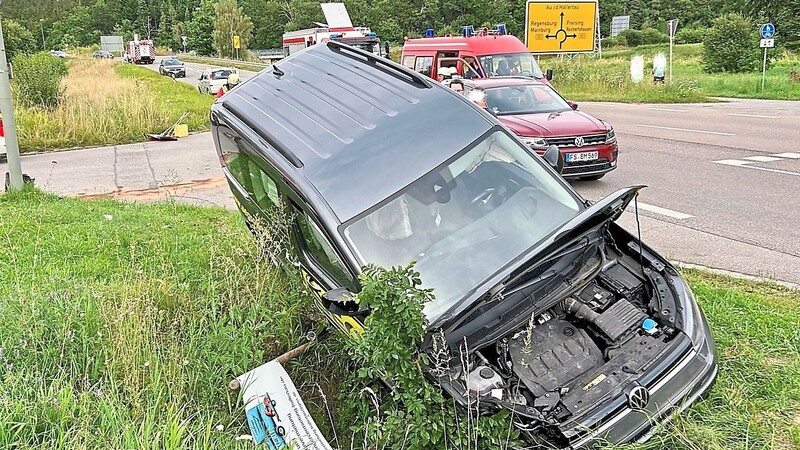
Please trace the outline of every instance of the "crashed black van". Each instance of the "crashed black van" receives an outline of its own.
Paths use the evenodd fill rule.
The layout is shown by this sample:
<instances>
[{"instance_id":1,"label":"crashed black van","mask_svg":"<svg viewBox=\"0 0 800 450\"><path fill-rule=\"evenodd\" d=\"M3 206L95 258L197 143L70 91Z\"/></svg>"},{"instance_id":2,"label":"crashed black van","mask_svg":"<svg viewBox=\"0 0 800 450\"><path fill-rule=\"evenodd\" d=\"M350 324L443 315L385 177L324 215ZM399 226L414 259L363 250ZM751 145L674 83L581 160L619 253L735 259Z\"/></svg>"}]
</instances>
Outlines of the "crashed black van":
<instances>
[{"instance_id":1,"label":"crashed black van","mask_svg":"<svg viewBox=\"0 0 800 450\"><path fill-rule=\"evenodd\" d=\"M436 300L425 306L429 335L444 335L454 355L466 348L467 358L454 358L448 376L430 378L462 405L479 406L482 415L512 409L514 422L533 447L578 448L600 441L618 443L647 440L656 426L693 403L711 386L717 374L714 343L705 318L685 281L668 262L615 223L642 186L620 190L591 205L558 176L559 152L555 147L541 159L492 116L464 98L424 76L385 59L330 41L290 56L226 94L212 106L213 134L226 177L245 218L267 217L274 209L285 209L294 219L293 236L302 268L332 324L353 335L361 329L364 311L357 311L347 292L358 292L357 273L367 262L396 267L415 259L424 284L435 289Z\"/></svg>"}]
</instances>

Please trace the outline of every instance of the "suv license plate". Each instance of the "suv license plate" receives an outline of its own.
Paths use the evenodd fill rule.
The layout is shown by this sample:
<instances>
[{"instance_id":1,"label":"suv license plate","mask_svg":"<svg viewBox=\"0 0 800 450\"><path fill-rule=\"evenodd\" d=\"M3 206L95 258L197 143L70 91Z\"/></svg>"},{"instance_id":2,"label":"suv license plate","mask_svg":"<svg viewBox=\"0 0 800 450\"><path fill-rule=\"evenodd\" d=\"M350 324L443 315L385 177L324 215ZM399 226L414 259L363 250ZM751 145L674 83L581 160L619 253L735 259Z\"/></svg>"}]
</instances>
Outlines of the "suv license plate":
<instances>
[{"instance_id":1,"label":"suv license plate","mask_svg":"<svg viewBox=\"0 0 800 450\"><path fill-rule=\"evenodd\" d=\"M570 153L566 154L566 161L569 162L590 161L598 159L599 153L596 151L592 152Z\"/></svg>"}]
</instances>

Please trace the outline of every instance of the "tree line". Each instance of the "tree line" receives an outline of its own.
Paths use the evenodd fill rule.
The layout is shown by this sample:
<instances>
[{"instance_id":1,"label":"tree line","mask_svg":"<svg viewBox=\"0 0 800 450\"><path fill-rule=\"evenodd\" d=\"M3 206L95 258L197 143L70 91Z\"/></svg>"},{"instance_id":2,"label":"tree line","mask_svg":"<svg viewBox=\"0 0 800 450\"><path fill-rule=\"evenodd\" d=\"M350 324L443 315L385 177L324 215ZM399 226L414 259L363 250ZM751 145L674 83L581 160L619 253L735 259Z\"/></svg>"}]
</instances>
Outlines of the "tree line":
<instances>
[{"instance_id":1,"label":"tree line","mask_svg":"<svg viewBox=\"0 0 800 450\"><path fill-rule=\"evenodd\" d=\"M126 41L137 34L142 38L153 39L157 45L177 49L182 48L181 36L187 36L187 49L203 54L230 54L232 47L230 36L234 33L240 34L242 46L248 48L280 48L282 33L314 26L314 22L324 22L319 0L4 0L0 8L7 36L15 50L58 49L98 44L101 35L122 35ZM355 25L369 26L385 41L400 43L405 36L419 36L428 28L434 28L438 34L457 34L464 25L484 26L505 23L510 32L520 37L524 35L525 0L343 0ZM600 22L603 35L609 35L611 18L617 15L631 15L631 26L638 29L649 28L665 30L667 19L679 19L680 27L709 27L715 18L727 13L740 13L758 22L771 21L776 24L779 39L789 48L800 48L800 2L781 0L600 0Z\"/></svg>"}]
</instances>

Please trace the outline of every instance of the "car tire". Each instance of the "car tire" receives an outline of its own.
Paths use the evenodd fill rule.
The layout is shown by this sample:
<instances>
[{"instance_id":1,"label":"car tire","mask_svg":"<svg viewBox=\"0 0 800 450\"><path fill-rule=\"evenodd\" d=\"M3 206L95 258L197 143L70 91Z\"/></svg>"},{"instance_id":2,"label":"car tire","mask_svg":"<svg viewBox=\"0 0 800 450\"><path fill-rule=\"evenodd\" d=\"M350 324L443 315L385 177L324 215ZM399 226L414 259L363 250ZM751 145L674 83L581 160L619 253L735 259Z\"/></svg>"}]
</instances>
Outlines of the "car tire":
<instances>
[{"instance_id":1,"label":"car tire","mask_svg":"<svg viewBox=\"0 0 800 450\"><path fill-rule=\"evenodd\" d=\"M599 180L605 176L605 173L601 174L599 174L582 177L578 178L581 180L586 181L594 181Z\"/></svg>"}]
</instances>

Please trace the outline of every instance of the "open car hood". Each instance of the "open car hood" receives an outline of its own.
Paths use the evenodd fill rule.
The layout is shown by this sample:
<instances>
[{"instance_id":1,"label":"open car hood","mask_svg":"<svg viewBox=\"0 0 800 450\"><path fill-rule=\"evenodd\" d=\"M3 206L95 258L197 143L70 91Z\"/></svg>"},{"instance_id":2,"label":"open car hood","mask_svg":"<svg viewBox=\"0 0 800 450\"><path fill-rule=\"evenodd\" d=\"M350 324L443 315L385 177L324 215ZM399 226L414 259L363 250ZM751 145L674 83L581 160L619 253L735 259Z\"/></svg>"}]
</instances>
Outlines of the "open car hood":
<instances>
[{"instance_id":1,"label":"open car hood","mask_svg":"<svg viewBox=\"0 0 800 450\"><path fill-rule=\"evenodd\" d=\"M618 190L581 211L574 217L560 227L547 238L512 261L485 282L475 288L459 303L431 324L431 328L445 327L450 328L458 322L463 314L468 311L475 302L484 297L487 291L510 280L536 262L537 257L551 253L588 229L602 222L616 220L645 185L637 185Z\"/></svg>"}]
</instances>

